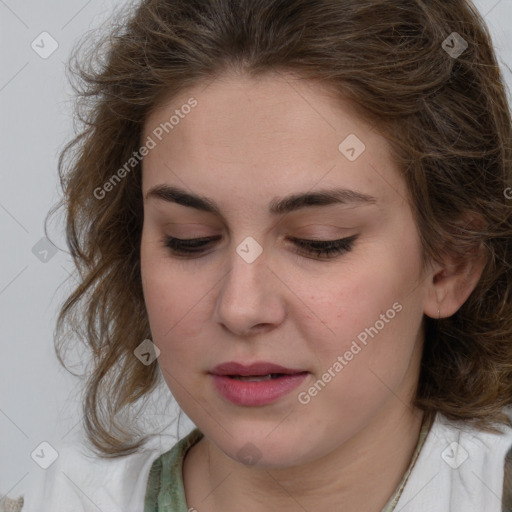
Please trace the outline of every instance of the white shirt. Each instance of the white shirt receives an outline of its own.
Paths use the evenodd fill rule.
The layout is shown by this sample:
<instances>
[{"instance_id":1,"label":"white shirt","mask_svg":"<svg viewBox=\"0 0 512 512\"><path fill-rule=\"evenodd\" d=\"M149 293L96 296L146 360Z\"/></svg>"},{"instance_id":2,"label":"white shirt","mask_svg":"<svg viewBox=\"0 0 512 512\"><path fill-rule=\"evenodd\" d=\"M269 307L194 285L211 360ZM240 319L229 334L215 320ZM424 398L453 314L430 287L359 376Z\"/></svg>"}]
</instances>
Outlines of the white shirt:
<instances>
[{"instance_id":1,"label":"white shirt","mask_svg":"<svg viewBox=\"0 0 512 512\"><path fill-rule=\"evenodd\" d=\"M463 423L453 422L438 414L427 437L401 496L395 508L395 512L501 512L505 457L512 444L512 427L500 426L501 434L486 433L469 427ZM162 435L151 439L147 446L142 452L111 460L95 458L76 442L63 445L60 449L58 459L46 470L33 471L29 490L24 497L25 501L22 512L143 512L147 480L152 463L161 454L169 450L177 440L169 435Z\"/></svg>"},{"instance_id":2,"label":"white shirt","mask_svg":"<svg viewBox=\"0 0 512 512\"><path fill-rule=\"evenodd\" d=\"M150 439L142 452L110 460L98 458L80 442L80 435L75 435L75 441L67 442L58 449L59 455L56 461L46 470L36 468L31 474L28 490L24 497L23 512L143 512L146 487L150 469L153 462L158 456L172 448L177 439L167 435L161 435Z\"/></svg>"},{"instance_id":3,"label":"white shirt","mask_svg":"<svg viewBox=\"0 0 512 512\"><path fill-rule=\"evenodd\" d=\"M487 433L472 429L461 423L450 421L438 414L396 507L396 512L502 512L502 500L505 456L512 446L512 427L502 426L503 435ZM511 417L510 411L505 411Z\"/></svg>"}]
</instances>

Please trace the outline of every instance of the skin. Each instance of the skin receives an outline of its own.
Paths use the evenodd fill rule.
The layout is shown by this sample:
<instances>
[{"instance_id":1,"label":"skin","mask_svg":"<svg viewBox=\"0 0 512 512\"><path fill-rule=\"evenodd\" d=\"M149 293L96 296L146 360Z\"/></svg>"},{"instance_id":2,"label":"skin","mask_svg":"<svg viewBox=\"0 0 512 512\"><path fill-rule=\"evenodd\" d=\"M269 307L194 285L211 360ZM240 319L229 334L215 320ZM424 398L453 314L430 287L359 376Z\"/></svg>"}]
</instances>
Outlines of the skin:
<instances>
[{"instance_id":1,"label":"skin","mask_svg":"<svg viewBox=\"0 0 512 512\"><path fill-rule=\"evenodd\" d=\"M188 452L182 467L187 504L200 512L245 510L251 512L267 511L340 510L347 512L374 512L381 509L394 492L408 466L417 443L423 414L410 405L418 382L425 315L437 318L453 315L471 293L481 273L482 264L452 266L451 261L422 268L420 242L405 184L391 159L386 140L358 117L351 105L336 98L320 85L279 72L257 79L231 73L182 93L152 112L145 122L143 140L193 96L199 104L144 157L142 194L159 184L173 185L209 198L220 206L221 216L156 198L145 199L141 254L143 288L153 339L161 352L158 362L171 393L205 437ZM302 386L271 404L257 407L241 407L225 400L215 389L208 371L226 361L267 361L310 372ZM343 186L376 197L375 205L351 204L309 207L279 216L268 213L269 201L290 194ZM346 352L357 335L376 323L397 302L403 307L353 359L306 405L298 403L298 393L309 389ZM290 238L334 240L358 234L352 250L327 260L299 253ZM191 260L174 256L161 240L165 235L186 239L221 235L202 255ZM337 147L351 133L365 143L367 149L351 163ZM250 265L235 250L250 235L264 250ZM260 457L254 465L245 465L236 454L248 441L256 447Z\"/></svg>"}]
</instances>

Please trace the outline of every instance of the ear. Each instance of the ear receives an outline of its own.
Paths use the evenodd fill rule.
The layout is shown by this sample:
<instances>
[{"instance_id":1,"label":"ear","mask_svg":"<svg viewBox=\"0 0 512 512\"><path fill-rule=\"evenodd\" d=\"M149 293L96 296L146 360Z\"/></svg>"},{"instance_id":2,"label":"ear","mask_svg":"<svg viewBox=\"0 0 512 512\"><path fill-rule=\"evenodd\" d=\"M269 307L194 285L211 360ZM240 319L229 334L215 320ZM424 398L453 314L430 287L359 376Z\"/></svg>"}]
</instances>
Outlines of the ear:
<instances>
[{"instance_id":1,"label":"ear","mask_svg":"<svg viewBox=\"0 0 512 512\"><path fill-rule=\"evenodd\" d=\"M429 283L427 287L427 294L425 299L424 312L427 316L436 319L449 317L456 313L470 295L476 286L481 276L486 263L484 247L480 244L473 250L468 252L462 257L448 254L443 258L443 262L434 264L428 274Z\"/></svg>"}]
</instances>

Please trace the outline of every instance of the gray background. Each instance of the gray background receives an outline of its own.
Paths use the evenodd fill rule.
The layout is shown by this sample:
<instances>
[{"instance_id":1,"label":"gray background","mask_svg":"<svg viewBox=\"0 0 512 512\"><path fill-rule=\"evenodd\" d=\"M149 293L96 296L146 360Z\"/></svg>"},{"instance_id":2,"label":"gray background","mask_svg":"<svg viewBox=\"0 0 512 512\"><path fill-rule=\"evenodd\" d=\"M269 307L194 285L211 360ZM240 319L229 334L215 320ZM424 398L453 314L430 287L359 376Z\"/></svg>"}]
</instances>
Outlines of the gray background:
<instances>
[{"instance_id":1,"label":"gray background","mask_svg":"<svg viewBox=\"0 0 512 512\"><path fill-rule=\"evenodd\" d=\"M66 282L72 267L63 235L62 216L57 215L49 226L49 234L60 250L44 263L44 253L34 254L33 249L45 250L37 245L44 236L43 221L48 211L59 199L57 164L58 154L73 134L72 106L73 96L65 74L65 67L71 49L80 37L100 24L121 1L109 0L28 1L0 0L0 50L2 66L0 71L1 153L0 222L1 250L0 283L1 354L0 363L0 497L5 493L12 497L25 493L29 473L43 470L31 459L31 454L42 441L47 441L58 450L59 445L72 439L79 429L79 381L60 367L54 353L53 334L58 307L70 289L70 282ZM508 86L512 88L512 74L505 65L512 67L512 30L509 26L512 18L512 0L476 0L476 4L488 23ZM45 60L30 46L42 32L49 32L59 47ZM191 427L185 420L184 433ZM46 40L44 50L50 48L50 41ZM176 414L176 408L168 410L171 416Z\"/></svg>"}]
</instances>

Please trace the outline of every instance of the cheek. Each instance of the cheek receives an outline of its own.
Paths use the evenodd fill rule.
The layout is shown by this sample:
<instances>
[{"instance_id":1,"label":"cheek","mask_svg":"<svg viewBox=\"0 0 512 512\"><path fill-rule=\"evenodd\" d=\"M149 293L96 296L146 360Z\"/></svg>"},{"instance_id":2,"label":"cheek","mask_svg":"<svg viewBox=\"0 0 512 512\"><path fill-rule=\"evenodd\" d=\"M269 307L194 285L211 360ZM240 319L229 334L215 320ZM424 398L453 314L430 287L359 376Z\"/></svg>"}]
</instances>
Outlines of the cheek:
<instances>
[{"instance_id":1,"label":"cheek","mask_svg":"<svg viewBox=\"0 0 512 512\"><path fill-rule=\"evenodd\" d=\"M198 286L194 287L190 281L184 282L174 278L174 274L167 273L167 275L151 276L147 275L144 287L144 296L152 333L154 337L154 341L161 350L168 350L171 344L178 344L177 340L195 341L199 338L202 330L205 305L208 298L202 293Z\"/></svg>"},{"instance_id":2,"label":"cheek","mask_svg":"<svg viewBox=\"0 0 512 512\"><path fill-rule=\"evenodd\" d=\"M202 314L202 303L196 299L196 295L190 287L190 283L180 282L179 278L164 268L154 267L148 267L145 277L144 292L153 342L161 352L158 358L158 364L169 389L174 397L182 403L187 403L190 397L184 388L193 390L197 385L193 382L197 375L189 370L197 367L205 352L204 347L200 340L201 332L204 337L203 323L200 319Z\"/></svg>"},{"instance_id":3,"label":"cheek","mask_svg":"<svg viewBox=\"0 0 512 512\"><path fill-rule=\"evenodd\" d=\"M141 273L144 298L154 343L158 346L164 356L175 348L179 351L183 344L178 341L197 338L201 330L201 315L207 299L204 292L196 280L190 278L190 274L179 270L178 266L170 261L161 247L148 243L143 234L141 245Z\"/></svg>"},{"instance_id":4,"label":"cheek","mask_svg":"<svg viewBox=\"0 0 512 512\"><path fill-rule=\"evenodd\" d=\"M303 317L304 339L308 340L310 352L318 355L321 366L318 370L322 372L333 366L339 356L346 356L347 363L342 372L349 381L355 379L362 383L362 378L378 383L378 378L369 371L384 375L386 379L394 380L407 369L415 346L422 317L422 289L418 284L420 254L412 241L410 248L407 244L374 248L372 254L376 255L373 260L359 258L340 268L339 277L334 279L326 277L308 284L308 288L316 291L307 295L304 288L301 295L309 298L307 317Z\"/></svg>"},{"instance_id":5,"label":"cheek","mask_svg":"<svg viewBox=\"0 0 512 512\"><path fill-rule=\"evenodd\" d=\"M379 315L390 308L399 296L398 283L389 280L381 264L373 268L365 262L340 266L339 272L334 271L335 277L331 274L319 279L318 276L307 282L302 279L301 288L298 289L297 296L308 298L304 301L303 314L295 317L309 333L304 339L314 340L312 348L317 353L334 354L342 353L349 348L352 340L362 331L379 320Z\"/></svg>"}]
</instances>

